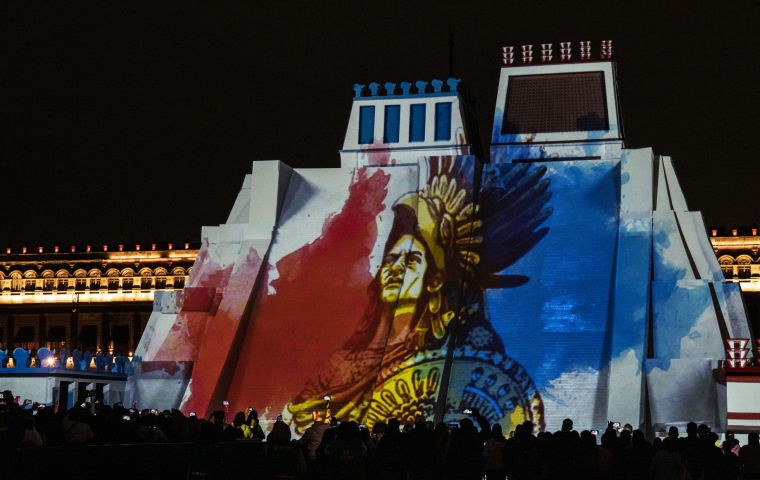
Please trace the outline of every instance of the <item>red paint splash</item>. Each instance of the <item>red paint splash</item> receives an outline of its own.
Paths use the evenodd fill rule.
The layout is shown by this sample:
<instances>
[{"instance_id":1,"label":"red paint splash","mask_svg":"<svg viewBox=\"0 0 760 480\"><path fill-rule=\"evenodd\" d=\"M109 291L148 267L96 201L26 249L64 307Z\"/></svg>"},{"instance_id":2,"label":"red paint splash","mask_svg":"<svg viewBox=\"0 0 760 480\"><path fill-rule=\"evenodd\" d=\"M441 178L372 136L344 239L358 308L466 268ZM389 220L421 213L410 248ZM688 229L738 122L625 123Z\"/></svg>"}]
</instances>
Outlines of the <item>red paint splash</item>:
<instances>
[{"instance_id":1,"label":"red paint splash","mask_svg":"<svg viewBox=\"0 0 760 480\"><path fill-rule=\"evenodd\" d=\"M308 380L336 349L340 347L357 328L367 304L367 288L371 281L369 257L377 239L376 217L383 211L390 176L378 169L369 177L367 170L359 168L349 189L349 196L341 211L327 220L319 238L282 258L276 265L280 277L272 282L275 294L267 295L267 282L260 286L229 393L232 411L241 410L250 405L262 412L268 407L268 416L271 420L302 390Z\"/></svg>"},{"instance_id":2,"label":"red paint splash","mask_svg":"<svg viewBox=\"0 0 760 480\"><path fill-rule=\"evenodd\" d=\"M213 397L217 392L223 370L228 363L236 360L230 358L234 343L239 334L239 329L248 300L254 292L254 286L262 263L261 258L254 247L250 246L242 251L243 258L238 257L234 270L228 278L221 301L215 313L210 314L206 322L193 367L192 382L188 398L182 405L182 410L187 413L194 411L207 413L217 407L221 400Z\"/></svg>"},{"instance_id":3,"label":"red paint splash","mask_svg":"<svg viewBox=\"0 0 760 480\"><path fill-rule=\"evenodd\" d=\"M367 156L367 165L374 166L383 166L396 165L397 162L395 158L391 159L389 145L384 143L379 139L374 139L374 142L368 147L364 149L362 153ZM382 150L376 150L379 146Z\"/></svg>"},{"instance_id":4,"label":"red paint splash","mask_svg":"<svg viewBox=\"0 0 760 480\"><path fill-rule=\"evenodd\" d=\"M191 361L195 360L200 343L202 342L208 316L208 312L195 310L196 304L204 303L204 299L199 297L205 297L218 288L224 288L228 283L232 270L232 264L224 268L208 258L208 244L205 242L194 264L193 273L184 292L186 296L169 334L152 360L159 361Z\"/></svg>"}]
</instances>

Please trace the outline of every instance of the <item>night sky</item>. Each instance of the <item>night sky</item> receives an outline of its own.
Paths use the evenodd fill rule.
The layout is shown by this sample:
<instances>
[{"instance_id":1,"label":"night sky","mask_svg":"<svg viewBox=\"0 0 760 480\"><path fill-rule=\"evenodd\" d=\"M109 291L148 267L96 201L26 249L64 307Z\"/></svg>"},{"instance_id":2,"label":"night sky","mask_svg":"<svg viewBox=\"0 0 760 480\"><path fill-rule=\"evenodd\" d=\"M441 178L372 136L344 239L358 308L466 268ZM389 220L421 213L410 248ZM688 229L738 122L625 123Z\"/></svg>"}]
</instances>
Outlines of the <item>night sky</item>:
<instances>
[{"instance_id":1,"label":"night sky","mask_svg":"<svg viewBox=\"0 0 760 480\"><path fill-rule=\"evenodd\" d=\"M756 121L760 95L758 15L760 2L681 2L587 2L395 2L328 1L306 3L285 1L145 3L4 2L0 3L0 232L0 245L199 240L201 226L223 223L253 159L279 159L295 167L337 167L355 83L447 78L449 70L448 38L454 33L454 71L476 98L481 134L487 140L491 125L503 45L568 41L612 39L618 66L619 96L627 148L652 146L657 153L672 155L690 209L703 211L707 225L750 225L759 221Z\"/></svg>"}]
</instances>

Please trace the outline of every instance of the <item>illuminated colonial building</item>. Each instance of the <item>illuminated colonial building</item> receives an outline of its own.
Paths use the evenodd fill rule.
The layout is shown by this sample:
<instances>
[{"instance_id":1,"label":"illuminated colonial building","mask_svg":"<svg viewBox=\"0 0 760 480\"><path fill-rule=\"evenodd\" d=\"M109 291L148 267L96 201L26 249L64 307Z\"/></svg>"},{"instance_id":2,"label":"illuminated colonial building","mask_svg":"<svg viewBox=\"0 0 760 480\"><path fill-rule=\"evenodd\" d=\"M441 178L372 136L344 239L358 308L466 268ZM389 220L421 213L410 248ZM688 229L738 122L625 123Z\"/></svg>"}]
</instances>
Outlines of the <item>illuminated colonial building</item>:
<instances>
[{"instance_id":1,"label":"illuminated colonial building","mask_svg":"<svg viewBox=\"0 0 760 480\"><path fill-rule=\"evenodd\" d=\"M176 290L184 287L197 253L196 249L188 243L170 244L104 245L4 248L0 253L0 349L20 347L34 350L41 347L60 349L63 345L70 350L77 346L87 350L110 350L124 354L134 350L152 310L154 294L157 290Z\"/></svg>"},{"instance_id":2,"label":"illuminated colonial building","mask_svg":"<svg viewBox=\"0 0 760 480\"><path fill-rule=\"evenodd\" d=\"M710 240L719 263L726 279L739 284L747 311L748 317L752 323L754 334L760 333L760 238L757 227L746 230L733 228L726 232L721 229L713 228L710 232Z\"/></svg>"}]
</instances>

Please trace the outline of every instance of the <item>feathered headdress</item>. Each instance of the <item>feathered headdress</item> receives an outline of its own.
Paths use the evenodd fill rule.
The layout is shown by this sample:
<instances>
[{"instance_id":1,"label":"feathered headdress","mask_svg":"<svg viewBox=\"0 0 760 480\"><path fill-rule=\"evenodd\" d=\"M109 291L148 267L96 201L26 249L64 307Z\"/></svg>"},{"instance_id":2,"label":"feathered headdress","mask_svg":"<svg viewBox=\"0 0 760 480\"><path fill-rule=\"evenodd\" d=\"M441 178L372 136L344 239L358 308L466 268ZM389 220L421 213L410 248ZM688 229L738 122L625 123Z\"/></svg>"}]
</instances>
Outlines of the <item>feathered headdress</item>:
<instances>
[{"instance_id":1,"label":"feathered headdress","mask_svg":"<svg viewBox=\"0 0 760 480\"><path fill-rule=\"evenodd\" d=\"M491 166L490 174L485 175L477 199L472 192L474 178L467 180L465 172L474 170L474 159L459 157L429 157L429 179L420 191L407 194L398 200L396 207L404 205L416 211L418 228L430 251L437 268L445 273L448 278L461 278L468 282L473 282L483 288L501 288L519 285L527 281L527 277L519 275L503 275L502 271L513 264L535 245L548 231L548 227L539 227L553 210L545 205L551 195L548 191L549 180L545 177L546 167L531 168L529 164L522 163Z\"/></svg>"}]
</instances>

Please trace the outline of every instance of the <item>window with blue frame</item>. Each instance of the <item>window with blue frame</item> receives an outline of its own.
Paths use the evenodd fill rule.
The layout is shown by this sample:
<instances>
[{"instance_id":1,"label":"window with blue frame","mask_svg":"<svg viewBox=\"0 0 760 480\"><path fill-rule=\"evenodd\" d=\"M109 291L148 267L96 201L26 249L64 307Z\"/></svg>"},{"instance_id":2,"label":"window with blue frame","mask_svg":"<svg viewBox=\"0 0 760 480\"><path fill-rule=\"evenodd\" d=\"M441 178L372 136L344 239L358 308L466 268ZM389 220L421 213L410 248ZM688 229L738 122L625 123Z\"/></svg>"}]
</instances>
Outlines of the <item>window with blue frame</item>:
<instances>
[{"instance_id":1,"label":"window with blue frame","mask_svg":"<svg viewBox=\"0 0 760 480\"><path fill-rule=\"evenodd\" d=\"M423 142L425 139L425 126L426 104L412 104L410 107L410 123L409 142Z\"/></svg>"},{"instance_id":2,"label":"window with blue frame","mask_svg":"<svg viewBox=\"0 0 760 480\"><path fill-rule=\"evenodd\" d=\"M374 137L374 128L375 106L360 106L359 131L359 144L369 144L373 143Z\"/></svg>"},{"instance_id":3,"label":"window with blue frame","mask_svg":"<svg viewBox=\"0 0 760 480\"><path fill-rule=\"evenodd\" d=\"M399 143L400 110L400 105L385 105L384 130L384 143Z\"/></svg>"},{"instance_id":4,"label":"window with blue frame","mask_svg":"<svg viewBox=\"0 0 760 480\"><path fill-rule=\"evenodd\" d=\"M435 135L434 137L436 141L451 140L451 110L452 106L451 102L446 102L444 103L435 103Z\"/></svg>"}]
</instances>

